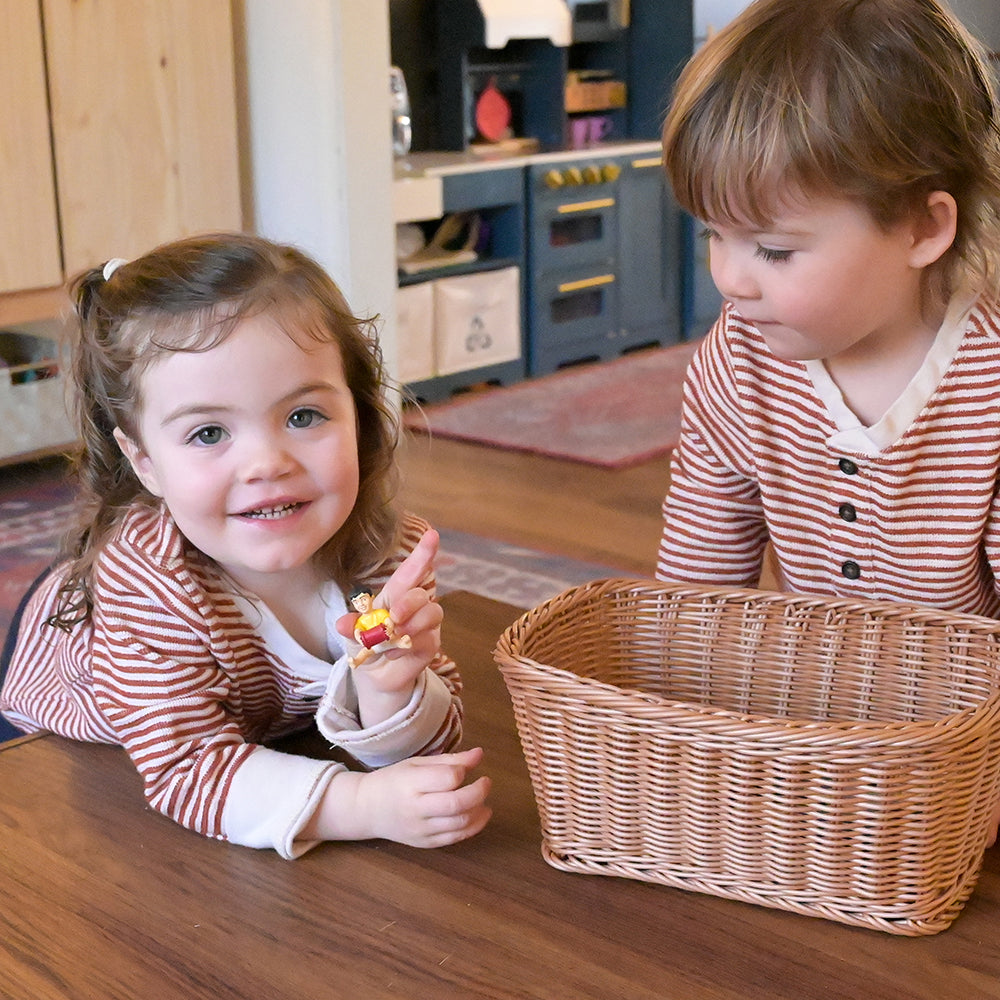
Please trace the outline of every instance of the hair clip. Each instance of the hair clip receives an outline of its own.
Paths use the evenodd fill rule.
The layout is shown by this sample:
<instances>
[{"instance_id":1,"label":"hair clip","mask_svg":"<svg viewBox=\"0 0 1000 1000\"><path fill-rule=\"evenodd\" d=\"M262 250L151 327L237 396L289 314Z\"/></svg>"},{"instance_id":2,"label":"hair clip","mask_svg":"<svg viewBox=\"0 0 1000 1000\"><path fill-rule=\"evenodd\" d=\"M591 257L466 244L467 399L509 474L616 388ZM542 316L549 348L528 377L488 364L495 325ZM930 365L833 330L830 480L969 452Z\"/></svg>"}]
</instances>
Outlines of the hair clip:
<instances>
[{"instance_id":1,"label":"hair clip","mask_svg":"<svg viewBox=\"0 0 1000 1000\"><path fill-rule=\"evenodd\" d=\"M112 258L107 261L103 268L103 277L105 281L108 281L119 267L124 264L128 263L128 261L122 258Z\"/></svg>"}]
</instances>

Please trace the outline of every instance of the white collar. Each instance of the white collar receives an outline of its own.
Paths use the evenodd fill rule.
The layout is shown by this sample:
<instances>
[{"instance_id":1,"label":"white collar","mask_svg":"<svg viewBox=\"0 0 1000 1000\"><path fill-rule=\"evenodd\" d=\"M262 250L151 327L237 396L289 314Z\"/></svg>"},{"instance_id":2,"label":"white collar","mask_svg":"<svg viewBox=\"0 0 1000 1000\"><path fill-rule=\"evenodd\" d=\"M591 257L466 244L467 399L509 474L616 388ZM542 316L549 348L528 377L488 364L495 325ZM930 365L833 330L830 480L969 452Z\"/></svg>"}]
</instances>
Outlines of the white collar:
<instances>
[{"instance_id":1,"label":"white collar","mask_svg":"<svg viewBox=\"0 0 1000 1000\"><path fill-rule=\"evenodd\" d=\"M833 381L822 360L805 361L805 367L817 394L826 407L838 430L826 440L831 450L871 456L877 455L897 441L913 423L937 388L956 354L966 331L968 318L977 297L962 290L953 296L937 334L920 367L901 394L875 424L866 428L847 405L840 390Z\"/></svg>"},{"instance_id":2,"label":"white collar","mask_svg":"<svg viewBox=\"0 0 1000 1000\"><path fill-rule=\"evenodd\" d=\"M307 689L317 685L321 694L333 665L345 656L344 640L337 631L335 621L348 612L347 604L342 591L331 581L322 588L322 596L325 607L325 620L329 661L319 658L308 652L292 637L267 605L254 595L236 593L232 595L235 602L269 650L294 673L313 682L301 689L299 693L310 693Z\"/></svg>"}]
</instances>

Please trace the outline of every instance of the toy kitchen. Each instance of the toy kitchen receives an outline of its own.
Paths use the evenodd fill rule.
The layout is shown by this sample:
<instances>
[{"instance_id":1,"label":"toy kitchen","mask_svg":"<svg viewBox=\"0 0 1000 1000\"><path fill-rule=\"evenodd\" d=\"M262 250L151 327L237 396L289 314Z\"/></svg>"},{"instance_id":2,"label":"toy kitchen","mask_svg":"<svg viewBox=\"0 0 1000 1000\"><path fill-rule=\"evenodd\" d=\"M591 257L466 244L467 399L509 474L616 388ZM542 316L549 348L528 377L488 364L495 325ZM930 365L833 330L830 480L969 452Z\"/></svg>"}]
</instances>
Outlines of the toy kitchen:
<instances>
[{"instance_id":1,"label":"toy kitchen","mask_svg":"<svg viewBox=\"0 0 1000 1000\"><path fill-rule=\"evenodd\" d=\"M432 402L481 383L506 384L583 362L611 359L633 350L678 342L690 333L690 228L672 201L664 181L658 135L674 78L693 48L692 0L391 0L390 19L394 87L395 217L397 223L398 319L402 379L416 398Z\"/></svg>"}]
</instances>

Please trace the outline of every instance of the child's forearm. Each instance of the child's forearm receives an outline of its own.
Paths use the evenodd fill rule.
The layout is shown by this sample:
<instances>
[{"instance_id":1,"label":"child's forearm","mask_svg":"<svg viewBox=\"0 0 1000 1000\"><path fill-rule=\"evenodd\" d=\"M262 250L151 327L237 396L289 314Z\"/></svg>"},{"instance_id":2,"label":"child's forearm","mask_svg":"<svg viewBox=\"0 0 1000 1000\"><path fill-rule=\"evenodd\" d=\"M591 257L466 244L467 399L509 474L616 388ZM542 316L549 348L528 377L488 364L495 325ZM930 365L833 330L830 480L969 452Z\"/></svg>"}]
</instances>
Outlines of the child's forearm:
<instances>
[{"instance_id":1,"label":"child's forearm","mask_svg":"<svg viewBox=\"0 0 1000 1000\"><path fill-rule=\"evenodd\" d=\"M369 669L363 666L353 671L352 676L358 701L358 715L361 726L366 729L377 726L401 712L413 699L415 689L424 668L418 669L414 677L411 669L398 673L393 665L376 665Z\"/></svg>"},{"instance_id":2,"label":"child's forearm","mask_svg":"<svg viewBox=\"0 0 1000 1000\"><path fill-rule=\"evenodd\" d=\"M374 689L367 691L362 695L361 684L357 685L359 703L358 712L361 726L366 729L376 726L392 717L404 709L409 703L413 697L414 684L404 690L385 692Z\"/></svg>"}]
</instances>

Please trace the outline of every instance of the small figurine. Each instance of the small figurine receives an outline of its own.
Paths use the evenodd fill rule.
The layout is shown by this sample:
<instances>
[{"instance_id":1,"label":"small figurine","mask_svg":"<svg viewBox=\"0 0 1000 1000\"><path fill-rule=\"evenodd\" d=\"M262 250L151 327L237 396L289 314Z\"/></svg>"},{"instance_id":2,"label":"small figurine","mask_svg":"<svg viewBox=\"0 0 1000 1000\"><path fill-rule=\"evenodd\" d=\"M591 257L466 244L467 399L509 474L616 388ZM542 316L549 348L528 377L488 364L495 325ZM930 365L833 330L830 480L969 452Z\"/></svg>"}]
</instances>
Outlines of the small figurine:
<instances>
[{"instance_id":1,"label":"small figurine","mask_svg":"<svg viewBox=\"0 0 1000 1000\"><path fill-rule=\"evenodd\" d=\"M362 647L355 655L349 658L349 664L354 669L370 657L392 647L411 648L411 639L407 634L396 634L396 627L387 609L373 607L374 596L368 588L361 586L352 591L349 597L349 602L359 613L354 632L355 639Z\"/></svg>"}]
</instances>

